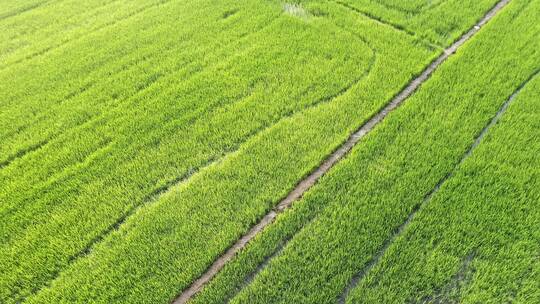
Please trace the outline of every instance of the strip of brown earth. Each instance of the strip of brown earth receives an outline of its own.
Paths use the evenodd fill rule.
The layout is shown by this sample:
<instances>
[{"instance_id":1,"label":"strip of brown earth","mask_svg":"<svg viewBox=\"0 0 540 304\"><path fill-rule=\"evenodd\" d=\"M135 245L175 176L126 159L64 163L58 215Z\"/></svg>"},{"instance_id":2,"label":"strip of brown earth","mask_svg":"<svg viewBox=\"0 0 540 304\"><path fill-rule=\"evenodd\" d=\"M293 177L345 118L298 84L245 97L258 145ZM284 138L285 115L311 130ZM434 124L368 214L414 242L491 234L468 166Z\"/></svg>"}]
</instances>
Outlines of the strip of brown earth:
<instances>
[{"instance_id":1,"label":"strip of brown earth","mask_svg":"<svg viewBox=\"0 0 540 304\"><path fill-rule=\"evenodd\" d=\"M414 79L397 95L384 107L357 130L317 168L305 178L299 182L295 188L254 226L234 244L222 255L216 259L212 265L196 280L173 301L174 304L182 304L187 302L196 294L201 291L205 284L209 282L230 260L267 226L271 224L280 213L287 209L296 201L339 161L346 156L349 151L393 110L395 109L425 82L435 70L461 46L475 34L507 4L511 0L501 0L471 29L449 47L444 50L442 54L427 67L419 76Z\"/></svg>"},{"instance_id":2,"label":"strip of brown earth","mask_svg":"<svg viewBox=\"0 0 540 304\"><path fill-rule=\"evenodd\" d=\"M461 165L472 153L475 148L479 145L487 133L500 119L515 98L528 82L538 75L540 70L537 70L523 82L503 104L496 114L477 136L472 144L463 155L458 164L454 167L452 171L442 178L431 191L426 194L423 201L416 205L402 224L395 229L391 237L386 240L379 251L366 265L360 272L355 275L343 292L337 303L344 304L347 297L350 292L380 260L387 251L388 249L410 224L419 210L430 201L433 196L449 178L453 176L454 173Z\"/></svg>"}]
</instances>

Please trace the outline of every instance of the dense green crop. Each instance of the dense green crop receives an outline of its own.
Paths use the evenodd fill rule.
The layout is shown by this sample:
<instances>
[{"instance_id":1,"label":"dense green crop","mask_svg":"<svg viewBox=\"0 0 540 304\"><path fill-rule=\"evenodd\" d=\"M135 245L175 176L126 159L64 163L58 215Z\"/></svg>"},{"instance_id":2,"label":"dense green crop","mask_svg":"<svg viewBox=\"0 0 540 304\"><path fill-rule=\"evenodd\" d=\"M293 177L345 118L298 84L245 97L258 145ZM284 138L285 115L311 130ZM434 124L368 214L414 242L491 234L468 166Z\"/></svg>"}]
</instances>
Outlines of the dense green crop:
<instances>
[{"instance_id":1,"label":"dense green crop","mask_svg":"<svg viewBox=\"0 0 540 304\"><path fill-rule=\"evenodd\" d=\"M540 303L539 274L540 264L540 159L537 154L540 149L540 105L538 97L540 90L540 77L536 76L516 96L498 124L489 130L483 143L461 164L456 172L418 213L407 228L388 249L380 261L351 294L351 303L393 303L411 301L426 303L456 302L463 303L503 303L510 300L514 303Z\"/></svg>"},{"instance_id":2,"label":"dense green crop","mask_svg":"<svg viewBox=\"0 0 540 304\"><path fill-rule=\"evenodd\" d=\"M377 53L372 55L368 49L361 53L363 44L359 44L354 51L343 53L367 59L359 62L374 63L367 74L367 65L360 71L355 67L356 82L348 89L328 100L324 99L305 110L264 128L243 145L237 152L230 153L218 164L212 165L132 216L121 228L95 247L87 257L77 261L54 282L51 289L46 289L36 298L48 302L63 298L69 301L91 299L111 301L120 296L125 302L158 301L167 302L202 271L209 263L263 214L302 177L347 136L349 132L374 112L430 60L433 55L424 48L413 46L413 38L366 19L355 19L358 33L363 32ZM192 157L204 157L205 141L210 148L229 143L235 138L233 133L225 133L227 129L237 131L258 125L245 119L253 119L253 113L269 113L260 107L279 106L275 98L273 103L256 102L235 104L239 106L252 105L262 110L220 112L223 119L201 119L198 124L207 125L205 135L188 142L171 139L177 152L183 145ZM325 31L317 30L318 38L333 25L322 19L311 21L308 28L319 27ZM289 28L295 24L300 27L306 26L304 22L285 16L281 18ZM189 125L184 136L178 137L184 140L199 129ZM306 102L318 101L312 94L318 92L312 87ZM406 49L409 56L404 61L398 52ZM335 68L329 77L334 78L339 75L340 68ZM96 210L96 204L89 204L85 210ZM67 218L66 209L60 211L64 222ZM43 234L36 231L35 240L41 239ZM165 165L157 167L154 171L163 172ZM153 160L145 152L145 163ZM91 188L87 200L97 191ZM329 42L335 45L336 32ZM273 90L260 95L270 97ZM71 223L80 217L74 213ZM107 216L102 215L98 220L102 223ZM342 35L353 38L347 30ZM349 14L348 10L338 9L344 14ZM135 281L138 289L130 288ZM192 147L201 153L194 155ZM353 46L350 41L341 45ZM400 48L393 48L398 40ZM285 90L286 98L292 90ZM148 177L149 166L143 177ZM109 289L107 293L100 292L104 288ZM124 173L113 176L130 176ZM185 162L185 156L177 160ZM112 281L116 287L109 288ZM324 80L327 89L329 80ZM116 270L111 273L111 264ZM167 160L172 159L169 151ZM237 149L230 143L230 149ZM75 234L82 231L73 229ZM48 252L56 252L54 247Z\"/></svg>"},{"instance_id":3,"label":"dense green crop","mask_svg":"<svg viewBox=\"0 0 540 304\"><path fill-rule=\"evenodd\" d=\"M201 70L245 49L250 36L267 27L280 11L269 9L253 18L251 11L260 7L250 7L246 4L242 10L227 3L222 6L213 6L211 12L202 8L209 6L206 0L189 6L171 3L166 8L183 13L162 14L160 10L148 12L144 15L84 37L42 56L0 72L1 99L0 106L0 135L4 139L0 151L0 164L5 165L27 151L39 148L67 130L80 126L122 105L128 100L141 97L135 95L155 94L156 90L169 90ZM222 17L232 10L237 12L234 16ZM111 40L119 31L123 34L120 38ZM163 21L155 25L158 17Z\"/></svg>"},{"instance_id":4,"label":"dense green crop","mask_svg":"<svg viewBox=\"0 0 540 304\"><path fill-rule=\"evenodd\" d=\"M59 126L68 130L49 139L37 149L11 161L0 171L3 188L0 194L2 219L1 228L0 264L3 275L0 282L2 298L16 300L31 294L57 275L60 270L88 251L92 246L134 212L135 207L152 202L159 193L203 167L238 149L239 144L274 129L273 125L292 115L325 104L360 84L367 87L365 94L377 100L364 98L359 107L365 117L370 114L430 58L428 50L410 47L413 37L400 38L403 50L410 50L410 60L400 63L411 67L397 71L398 51L392 51L386 60L376 60L377 52L360 37L339 28L324 18L305 20L282 14L281 6L244 6L239 16L226 14L228 18L238 17L228 38L242 39L223 49L207 50L211 56L201 58L194 68L171 72L160 78L148 73L143 77L152 79L145 87L137 88L142 78L127 79L125 98L117 100L110 88L118 88L116 81L99 81L95 89L81 92L70 104L84 114L82 121ZM321 144L309 165L300 164L298 169L287 176L290 180L280 188L287 189L333 147ZM76 117L72 109L63 102L45 114L45 125ZM93 62L87 58L60 56L49 58L51 67L57 63L64 70L70 63L80 68ZM328 124L325 136L335 146L339 140L333 135L340 131L343 137L348 130ZM224 12L220 11L216 27L198 36L203 41L222 30ZM394 89L368 92L380 86L378 77L397 80L385 87ZM368 30L373 34L389 32L388 39L392 39L393 30L378 26ZM95 35L82 42L83 46L95 45L101 36ZM15 133L35 140L35 133L23 130ZM199 47L186 55L194 61L199 55ZM239 18L260 11L259 18ZM25 80L10 83L15 86L23 86ZM45 88L55 81L43 83L43 90L54 94ZM350 117L342 122L349 126L354 121ZM266 154L262 151L253 155L257 159ZM379 39L375 47L389 43ZM253 31L256 24L263 25L260 31ZM126 81L125 77L112 76L115 80ZM130 75L138 70L129 70L123 76ZM41 133L44 129L38 126L34 131ZM33 79L27 73L20 78ZM250 223L255 216L244 219ZM197 191L206 192L206 186ZM212 55L217 62L211 64Z\"/></svg>"},{"instance_id":5,"label":"dense green crop","mask_svg":"<svg viewBox=\"0 0 540 304\"><path fill-rule=\"evenodd\" d=\"M514 90L537 70L540 57L538 41L531 43L540 30L538 26L527 31L520 30L532 20L538 19L538 3L529 4L522 2L512 4L499 19L480 33L478 37L441 68L407 104L390 115L382 125L343 162L290 211L280 218L220 273L216 279L196 298L195 303L221 303L235 295L240 288L245 288L232 303L285 303L296 302L323 303L336 301L354 276L362 271L393 232L419 205L427 193L450 172L479 132ZM392 298L395 292L382 282L377 289L378 298L369 298L370 302L397 303L406 302L407 298ZM401 284L399 275L395 273L391 263L385 263L380 273L397 286ZM417 287L433 288L433 285L412 286L404 285L401 294L418 292ZM417 279L424 284L434 284L438 281L423 278L420 268L424 265L419 262ZM272 257L264 269L256 269L267 257ZM400 251L394 251L394 261L401 259ZM409 275L403 268L400 273L403 279ZM363 294L361 287L354 293ZM379 281L373 276L372 285ZM430 217L431 221L437 222L437 217ZM245 280L253 280L247 287ZM409 257L414 260L414 251ZM535 289L528 284L529 291Z\"/></svg>"},{"instance_id":6,"label":"dense green crop","mask_svg":"<svg viewBox=\"0 0 540 304\"><path fill-rule=\"evenodd\" d=\"M165 303L174 298L327 156L429 64L447 44L471 26L496 1L432 1L427 7L424 1L303 1L293 4L271 1L180 1L26 0L0 4L0 261L0 303L38 303L79 302ZM275 250L280 252L235 301L278 291L285 275L290 276L291 290L281 290L275 300L293 301L301 294L314 301L331 299L374 251L389 232L417 202L417 198L450 169L473 136L505 96L528 74L537 58L536 25L521 33L516 29L538 16L518 0L497 27L511 27L505 32L494 26L443 70L406 107L394 116L318 187L280 218L233 261L198 299L199 303L220 302L235 295L247 276ZM357 223L374 235L367 243L363 235L339 250L312 236L332 236L339 245L347 236L334 225L345 212L347 220L360 213L372 214ZM279 261L306 258L322 271L320 276L303 271L303 264L291 265ZM348 245L360 251L346 262L349 268L335 258L346 257ZM514 36L521 52L511 52L509 42L493 45L493 41L505 41ZM312 258L317 249L320 254L333 253L333 259ZM503 74L499 71L512 64L521 66ZM362 198L366 195L379 206L372 207ZM483 57L488 66L475 68ZM446 93L452 98L431 100ZM275 285L261 288L265 279ZM459 88L449 87L447 82L459 84ZM456 105L441 111L450 101ZM345 226L355 229L353 220ZM399 197L404 205L394 205Z\"/></svg>"}]
</instances>

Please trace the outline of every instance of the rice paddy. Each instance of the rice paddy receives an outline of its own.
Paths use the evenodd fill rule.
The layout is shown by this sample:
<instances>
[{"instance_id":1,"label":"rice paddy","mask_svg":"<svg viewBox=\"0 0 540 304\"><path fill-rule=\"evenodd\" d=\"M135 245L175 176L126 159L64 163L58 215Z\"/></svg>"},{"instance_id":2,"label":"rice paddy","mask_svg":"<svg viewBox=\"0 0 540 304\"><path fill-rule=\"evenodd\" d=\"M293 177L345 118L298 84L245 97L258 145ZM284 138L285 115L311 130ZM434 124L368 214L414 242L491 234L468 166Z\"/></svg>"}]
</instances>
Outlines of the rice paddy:
<instances>
[{"instance_id":1,"label":"rice paddy","mask_svg":"<svg viewBox=\"0 0 540 304\"><path fill-rule=\"evenodd\" d=\"M359 0L282 2L276 1L119 1L25 0L0 5L0 303L540 303L540 192L539 134L540 2L520 0L442 1Z\"/></svg>"}]
</instances>

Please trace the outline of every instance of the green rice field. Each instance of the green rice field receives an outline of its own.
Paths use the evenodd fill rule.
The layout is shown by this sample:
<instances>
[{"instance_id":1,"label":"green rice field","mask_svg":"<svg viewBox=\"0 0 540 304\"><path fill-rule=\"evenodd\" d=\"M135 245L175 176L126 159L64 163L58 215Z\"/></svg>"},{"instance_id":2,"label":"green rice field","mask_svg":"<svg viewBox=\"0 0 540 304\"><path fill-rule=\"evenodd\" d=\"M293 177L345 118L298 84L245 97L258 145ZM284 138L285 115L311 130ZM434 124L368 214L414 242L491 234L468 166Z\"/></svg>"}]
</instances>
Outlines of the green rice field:
<instances>
[{"instance_id":1,"label":"green rice field","mask_svg":"<svg viewBox=\"0 0 540 304\"><path fill-rule=\"evenodd\" d=\"M212 0L19 0L0 2L0 303L233 303L507 303L540 304L540 0L301 0L296 2Z\"/></svg>"}]
</instances>

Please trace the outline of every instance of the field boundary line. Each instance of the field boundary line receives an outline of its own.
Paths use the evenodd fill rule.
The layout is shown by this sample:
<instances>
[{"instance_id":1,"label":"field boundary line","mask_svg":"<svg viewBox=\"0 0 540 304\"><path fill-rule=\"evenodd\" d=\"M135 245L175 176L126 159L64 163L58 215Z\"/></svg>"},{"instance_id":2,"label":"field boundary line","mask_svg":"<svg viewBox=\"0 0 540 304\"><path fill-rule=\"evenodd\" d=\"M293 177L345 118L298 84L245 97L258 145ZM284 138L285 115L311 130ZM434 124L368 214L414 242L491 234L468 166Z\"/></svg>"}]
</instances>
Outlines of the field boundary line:
<instances>
[{"instance_id":1,"label":"field boundary line","mask_svg":"<svg viewBox=\"0 0 540 304\"><path fill-rule=\"evenodd\" d=\"M293 203L301 198L306 191L316 184L318 180L338 162L346 156L350 150L392 111L417 90L444 61L457 51L457 49L467 41L475 34L505 6L511 1L509 0L501 0L485 14L483 18L479 21L455 42L443 51L441 55L430 64L420 75L415 78L399 93L395 97L358 129L340 146L306 177L299 182L292 191L264 216L258 223L253 226L239 239L211 264L203 274L199 277L187 288L182 291L172 302L174 304L183 304L187 302L196 294L201 291L206 284L241 250L267 226L271 224L279 214L283 212L290 207Z\"/></svg>"},{"instance_id":2,"label":"field boundary line","mask_svg":"<svg viewBox=\"0 0 540 304\"><path fill-rule=\"evenodd\" d=\"M373 267L377 265L389 248L403 233L410 224L419 210L423 208L440 189L445 182L450 179L463 163L480 144L490 129L497 124L515 98L530 81L537 76L540 70L536 70L523 82L519 86L503 104L489 122L483 128L469 147L462 156L459 162L455 165L451 171L438 181L436 185L425 195L423 201L414 206L404 222L403 222L396 228L391 236L384 241L380 249L373 258L371 258L368 262L352 279L339 298L339 304L345 304L345 301L351 290L355 288L360 281L366 276Z\"/></svg>"},{"instance_id":3,"label":"field boundary line","mask_svg":"<svg viewBox=\"0 0 540 304\"><path fill-rule=\"evenodd\" d=\"M333 2L347 9L365 17L379 24L387 26L392 28L397 31L405 33L408 35L417 37L416 33L413 32L407 29L400 25L395 24L382 19L379 17L367 12L361 10L347 3L340 0L336 0Z\"/></svg>"},{"instance_id":4,"label":"field boundary line","mask_svg":"<svg viewBox=\"0 0 540 304\"><path fill-rule=\"evenodd\" d=\"M440 0L434 4L430 3L430 2L422 4L418 9L414 10L404 9L399 7L395 5L388 4L384 2L382 2L376 3L387 9L406 14L414 14L416 15L425 11L435 8L446 2L444 0Z\"/></svg>"}]
</instances>

